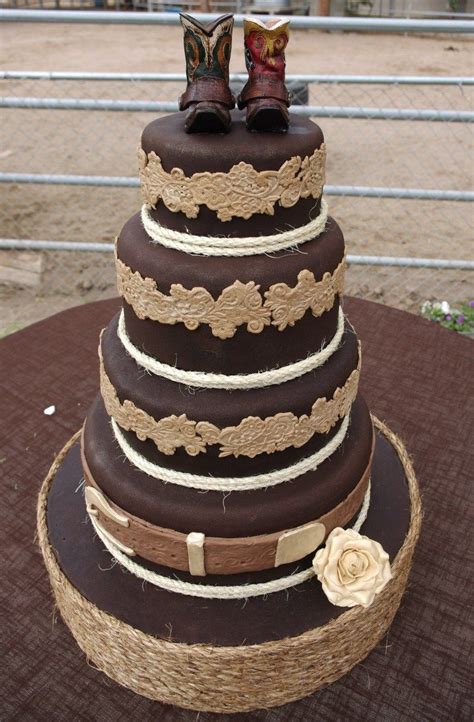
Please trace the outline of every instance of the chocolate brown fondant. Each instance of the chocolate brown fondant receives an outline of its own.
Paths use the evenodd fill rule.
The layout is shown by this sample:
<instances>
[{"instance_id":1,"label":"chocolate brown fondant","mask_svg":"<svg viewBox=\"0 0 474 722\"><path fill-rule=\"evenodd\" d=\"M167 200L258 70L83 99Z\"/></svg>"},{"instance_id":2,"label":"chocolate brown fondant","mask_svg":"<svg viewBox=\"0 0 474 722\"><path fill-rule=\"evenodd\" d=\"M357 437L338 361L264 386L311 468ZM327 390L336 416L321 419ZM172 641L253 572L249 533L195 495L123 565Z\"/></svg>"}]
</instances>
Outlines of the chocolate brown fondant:
<instances>
[{"instance_id":1,"label":"chocolate brown fondant","mask_svg":"<svg viewBox=\"0 0 474 722\"><path fill-rule=\"evenodd\" d=\"M117 513L128 520L128 524L124 526L122 518L113 519L93 501L98 501L98 485L91 473L82 449L81 456L85 485L84 490L86 501L94 506L96 519L103 528L121 543L134 550L135 554L154 563L185 571L190 571L190 562L186 534L154 525L121 509L107 498L107 504ZM229 575L272 568L283 564L278 547L282 532L253 536L228 538L205 536L205 564L206 574L222 574ZM369 487L372 462L372 456L359 482L343 501L323 516L311 523L324 525L327 534L337 527L345 527L360 511ZM287 557L285 564L295 560Z\"/></svg>"},{"instance_id":2,"label":"chocolate brown fondant","mask_svg":"<svg viewBox=\"0 0 474 722\"><path fill-rule=\"evenodd\" d=\"M123 304L127 333L134 346L163 363L185 370L233 374L241 373L245 374L284 366L317 352L332 339L336 331L338 319L339 302L337 298L332 309L316 319L310 310L293 327L288 326L282 334L275 326L266 327L260 334L251 334L242 326L237 329L234 337L224 341L215 337L207 325L202 325L194 331L189 331L180 323L173 325L161 324L148 319L142 320L138 319L133 310L127 303Z\"/></svg>"},{"instance_id":3,"label":"chocolate brown fondant","mask_svg":"<svg viewBox=\"0 0 474 722\"><path fill-rule=\"evenodd\" d=\"M229 134L214 134L202 133L193 135L192 139L183 131L183 115L177 113L158 118L147 125L142 133L141 146L147 154L153 151L160 157L165 171L169 172L174 168L181 168L188 177L197 172L228 172L233 165L243 162L251 164L257 171L278 170L283 163L293 157L311 156L322 144L324 140L322 130L309 119L299 115L292 114L289 132L284 136L268 133L250 133L246 130L244 113L236 110L232 112L232 124Z\"/></svg>"},{"instance_id":4,"label":"chocolate brown fondant","mask_svg":"<svg viewBox=\"0 0 474 722\"><path fill-rule=\"evenodd\" d=\"M318 281L327 272L333 272L344 256L344 241L342 233L336 222L330 218L325 230L318 238L303 245L296 251L281 251L275 254L228 258L196 256L175 251L151 242L142 225L140 217L137 213L125 225L119 237L117 250L119 258L134 271L138 271L142 276L154 279L160 292L169 293L171 284L179 283L188 289L202 286L216 298L238 279L243 283L253 281L260 285L261 294L275 283L285 283L292 288L296 285L298 273L304 269L311 270ZM233 338L222 340L215 337L208 325L201 325L196 331L190 331L181 323L170 325L138 318L131 307L124 301L124 310L128 335L135 346L165 363L189 370L225 373L248 373L289 363L319 350L321 346L332 338L337 328L339 301L337 296L333 307L319 317L314 317L310 309L293 327L289 326L282 332L274 326L268 326L259 334L250 334L244 326L238 327Z\"/></svg>"},{"instance_id":5,"label":"chocolate brown fondant","mask_svg":"<svg viewBox=\"0 0 474 722\"><path fill-rule=\"evenodd\" d=\"M88 523L82 493L77 492L82 475L78 444L69 453L53 482L48 501L48 523L50 540L62 569L74 586L95 605L134 627L152 635L178 642L223 645L256 644L299 634L326 623L346 610L333 606L326 598L319 583L313 580L292 589L246 600L201 599L167 592L145 583L115 565ZM409 498L403 469L395 451L383 437L378 436L373 464L371 504L362 533L380 542L393 560L405 537L409 520ZM295 565L233 578L236 583L261 581L310 565L307 559ZM206 578L207 584L229 583L229 577ZM196 582L196 578L179 572L178 577ZM152 567L161 573L171 575L169 570Z\"/></svg>"},{"instance_id":6,"label":"chocolate brown fondant","mask_svg":"<svg viewBox=\"0 0 474 722\"><path fill-rule=\"evenodd\" d=\"M321 206L321 199L310 198L300 199L293 207L285 208L276 203L273 215L261 214L255 214L248 220L236 217L230 221L222 222L217 218L216 213L205 206L201 206L198 217L194 219L187 218L183 213L170 211L163 203L158 203L155 209L150 210L151 215L159 224L176 231L187 232L197 235L207 235L243 237L264 235L268 235L305 225L319 215Z\"/></svg>"},{"instance_id":7,"label":"chocolate brown fondant","mask_svg":"<svg viewBox=\"0 0 474 722\"><path fill-rule=\"evenodd\" d=\"M208 421L222 428L226 426L237 425L247 416L257 416L263 418L274 415L279 412L292 412L296 415L310 414L313 403L320 397L331 398L338 387L343 387L351 372L358 366L359 357L357 337L347 323L341 344L326 363L320 367L295 379L269 387L233 390L221 389L192 388L144 371L126 351L117 335L118 316L115 316L103 334L101 344L105 370L121 401L129 400L158 420L171 415L186 414L189 419L196 421Z\"/></svg>"},{"instance_id":8,"label":"chocolate brown fondant","mask_svg":"<svg viewBox=\"0 0 474 722\"><path fill-rule=\"evenodd\" d=\"M85 453L92 475L99 486L110 499L123 509L154 524L185 533L194 530L213 536L245 536L275 532L314 520L334 507L347 496L360 479L367 465L371 450L372 426L366 404L360 396L353 405L350 424L344 443L314 471L305 474L292 481L283 483L270 488L228 493L209 491L203 492L160 481L143 473L125 459L113 436L110 420L98 395L87 418L84 435ZM218 473L212 470L225 468L227 474L259 473L260 460L264 458L266 468L279 468L313 452L327 440L322 435L318 435L302 449L291 449L268 456L262 455L253 459L218 459L213 446L203 457L208 473ZM197 459L178 449L174 457L167 457L159 453L152 442L139 442L134 433L125 434L128 441L139 451L161 465L179 464L182 470L199 473L195 465Z\"/></svg>"},{"instance_id":9,"label":"chocolate brown fondant","mask_svg":"<svg viewBox=\"0 0 474 722\"><path fill-rule=\"evenodd\" d=\"M298 273L306 268L314 273L316 280L321 279L325 272L333 272L344 256L344 239L341 229L333 218L329 217L325 230L316 238L303 244L296 250L288 249L269 254L230 257L208 256L189 254L174 250L152 241L143 227L139 212L127 221L119 236L117 250L119 258L134 271L138 271L142 276L154 279L159 290L164 293L169 293L171 284L179 283L188 289L201 285L216 299L224 289L238 280L244 283L251 281L260 284L260 292L264 293L272 284L285 283L292 287L296 285ZM252 219L246 222L252 225Z\"/></svg>"},{"instance_id":10,"label":"chocolate brown fondant","mask_svg":"<svg viewBox=\"0 0 474 722\"><path fill-rule=\"evenodd\" d=\"M235 165L241 162L250 163L257 171L276 170L293 157L309 157L321 146L324 140L322 132L316 124L304 117L292 115L290 129L283 139L277 134L253 134L246 131L244 114L236 110L232 113L233 121L230 132L224 135L208 134L195 134L191 142L183 129L183 117L177 113L151 122L143 131L141 145L146 154L155 152L161 159L164 170L169 172L174 168L181 168L187 177L200 172L227 172ZM170 212L161 201L151 215L160 223L170 228L199 235L221 235L247 236L272 233L305 224L319 213L319 199L310 198L300 199L293 207L285 208L276 203L273 215L257 214L248 220L236 218L226 222L220 222L215 213L202 206L196 219L187 218L184 214Z\"/></svg>"}]
</instances>

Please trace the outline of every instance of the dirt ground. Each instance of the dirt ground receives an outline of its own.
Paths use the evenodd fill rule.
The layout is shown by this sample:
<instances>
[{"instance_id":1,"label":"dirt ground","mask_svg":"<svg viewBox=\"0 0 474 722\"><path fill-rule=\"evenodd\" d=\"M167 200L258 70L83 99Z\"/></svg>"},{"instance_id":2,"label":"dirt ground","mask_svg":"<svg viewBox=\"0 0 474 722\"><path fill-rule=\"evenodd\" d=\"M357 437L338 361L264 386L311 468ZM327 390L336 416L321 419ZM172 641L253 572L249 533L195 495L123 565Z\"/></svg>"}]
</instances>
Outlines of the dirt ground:
<instances>
[{"instance_id":1,"label":"dirt ground","mask_svg":"<svg viewBox=\"0 0 474 722\"><path fill-rule=\"evenodd\" d=\"M322 118L320 122L328 145L328 184L469 190L473 187L472 124L353 120ZM136 149L142 127L154 117L148 113L4 109L0 126L0 169L5 172L58 173L136 176ZM176 27L95 26L8 24L0 26L0 64L3 70L159 72L184 72L181 31ZM344 230L349 254L445 258L472 258L472 212L467 203L330 197L330 209ZM457 76L473 74L472 40L462 37L427 37L293 31L287 53L288 73ZM138 209L140 201L138 189L2 184L0 194L0 234L1 238L111 242L128 216ZM49 253L29 254L0 251L0 332L6 333L69 306L114 294L113 258L108 254ZM473 295L469 272L413 271L350 267L347 291L416 311L425 298L463 300ZM311 105L472 110L473 87L363 86L310 85ZM183 86L175 83L155 83L0 80L2 95L19 96L176 100ZM231 71L243 72L242 29L235 29Z\"/></svg>"},{"instance_id":2,"label":"dirt ground","mask_svg":"<svg viewBox=\"0 0 474 722\"><path fill-rule=\"evenodd\" d=\"M0 61L3 68L21 70L131 72L183 72L182 33L178 26L137 26L4 24L1 28L1 50ZM472 42L464 36L427 36L324 32L308 30L293 30L287 52L287 69L289 73L427 75L468 75L472 64ZM236 28L234 32L231 71L238 72L244 69L243 40L242 29Z\"/></svg>"}]
</instances>

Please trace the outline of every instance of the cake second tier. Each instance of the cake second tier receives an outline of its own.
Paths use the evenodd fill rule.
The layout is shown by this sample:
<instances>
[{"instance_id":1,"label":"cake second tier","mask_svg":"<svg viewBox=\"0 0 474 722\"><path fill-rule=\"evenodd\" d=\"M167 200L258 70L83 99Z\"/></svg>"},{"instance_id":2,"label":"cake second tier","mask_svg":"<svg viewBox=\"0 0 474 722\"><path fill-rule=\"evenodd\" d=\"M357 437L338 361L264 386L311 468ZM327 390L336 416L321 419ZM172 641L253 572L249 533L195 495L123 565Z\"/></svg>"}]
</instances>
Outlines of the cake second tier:
<instances>
[{"instance_id":1,"label":"cake second tier","mask_svg":"<svg viewBox=\"0 0 474 722\"><path fill-rule=\"evenodd\" d=\"M137 214L126 223L117 241L116 258L119 291L123 298L125 328L131 343L138 349L166 364L189 370L230 374L249 373L286 365L314 353L334 338L340 324L339 304L344 282L344 238L336 222L330 218L323 232L300 248L265 254L225 258L187 254L152 242Z\"/></svg>"}]
</instances>

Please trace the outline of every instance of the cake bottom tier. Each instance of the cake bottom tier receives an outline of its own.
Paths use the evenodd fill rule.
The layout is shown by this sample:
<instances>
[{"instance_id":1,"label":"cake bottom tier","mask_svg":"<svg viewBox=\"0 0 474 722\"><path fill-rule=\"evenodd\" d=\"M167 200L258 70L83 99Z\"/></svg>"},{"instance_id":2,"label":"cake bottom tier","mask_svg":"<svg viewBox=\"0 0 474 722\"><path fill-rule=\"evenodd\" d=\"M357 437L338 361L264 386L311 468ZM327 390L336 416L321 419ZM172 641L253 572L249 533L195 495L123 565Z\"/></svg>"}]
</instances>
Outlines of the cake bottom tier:
<instances>
[{"instance_id":1,"label":"cake bottom tier","mask_svg":"<svg viewBox=\"0 0 474 722\"><path fill-rule=\"evenodd\" d=\"M390 626L404 592L421 521L418 487L407 453L398 438L376 419L377 437L373 464L371 503L361 533L379 541L390 556L393 578L367 609L358 606L347 610L331 605L314 578L294 588L260 597L234 600L204 599L167 592L145 583L115 564L85 520L86 514L80 489L82 474L77 434L57 458L41 490L38 505L39 541L58 607L73 636L92 663L117 682L146 697L201 711L234 712L279 705L302 697L339 678L368 655Z\"/></svg>"}]
</instances>

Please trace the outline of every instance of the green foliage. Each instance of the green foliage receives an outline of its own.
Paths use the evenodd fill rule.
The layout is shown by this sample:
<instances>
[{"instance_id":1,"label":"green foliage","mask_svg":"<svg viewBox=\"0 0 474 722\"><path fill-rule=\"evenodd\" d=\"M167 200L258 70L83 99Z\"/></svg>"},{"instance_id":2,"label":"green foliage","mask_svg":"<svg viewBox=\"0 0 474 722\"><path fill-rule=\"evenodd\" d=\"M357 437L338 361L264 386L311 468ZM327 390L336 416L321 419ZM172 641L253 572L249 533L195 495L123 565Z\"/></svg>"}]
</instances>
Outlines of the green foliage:
<instances>
[{"instance_id":1,"label":"green foliage","mask_svg":"<svg viewBox=\"0 0 474 722\"><path fill-rule=\"evenodd\" d=\"M434 302L426 301L421 308L422 315L426 318L436 322L442 326L461 333L468 334L474 334L474 301L464 302L451 306L447 301L439 302Z\"/></svg>"}]
</instances>

